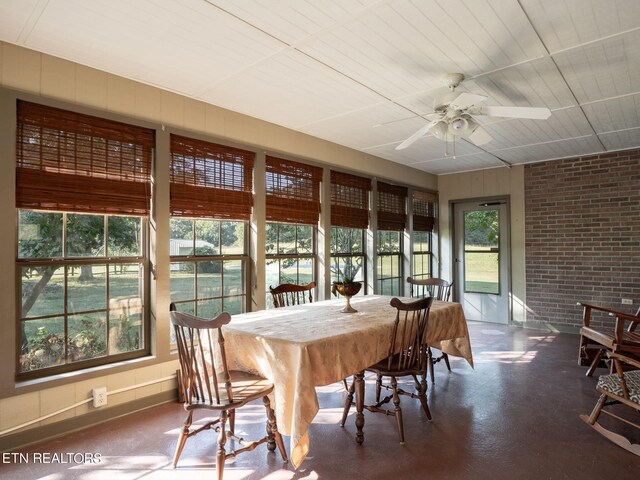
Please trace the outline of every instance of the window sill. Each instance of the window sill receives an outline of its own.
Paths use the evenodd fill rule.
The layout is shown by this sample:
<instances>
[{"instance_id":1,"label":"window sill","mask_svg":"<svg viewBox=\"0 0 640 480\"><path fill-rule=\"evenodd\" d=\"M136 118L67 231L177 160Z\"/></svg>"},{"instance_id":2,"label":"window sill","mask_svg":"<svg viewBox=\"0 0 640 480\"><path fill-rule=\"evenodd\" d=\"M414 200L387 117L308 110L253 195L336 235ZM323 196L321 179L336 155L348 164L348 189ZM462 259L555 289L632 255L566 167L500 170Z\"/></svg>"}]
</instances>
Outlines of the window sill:
<instances>
[{"instance_id":1,"label":"window sill","mask_svg":"<svg viewBox=\"0 0 640 480\"><path fill-rule=\"evenodd\" d=\"M152 355L134 359L88 368L76 371L57 374L41 378L17 381L13 392L7 391L3 391L0 398L23 394L78 382L106 376L171 361L177 359L173 351L171 354L162 358Z\"/></svg>"}]
</instances>

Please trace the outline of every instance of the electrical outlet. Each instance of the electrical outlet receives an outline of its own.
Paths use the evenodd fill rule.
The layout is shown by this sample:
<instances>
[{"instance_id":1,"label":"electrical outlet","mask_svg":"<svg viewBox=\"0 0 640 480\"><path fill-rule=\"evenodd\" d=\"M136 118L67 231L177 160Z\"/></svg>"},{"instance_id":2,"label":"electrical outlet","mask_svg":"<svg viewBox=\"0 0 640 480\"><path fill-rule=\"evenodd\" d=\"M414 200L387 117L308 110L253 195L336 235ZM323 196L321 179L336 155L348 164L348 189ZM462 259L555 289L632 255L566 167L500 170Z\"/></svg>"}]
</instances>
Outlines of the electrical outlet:
<instances>
[{"instance_id":1,"label":"electrical outlet","mask_svg":"<svg viewBox=\"0 0 640 480\"><path fill-rule=\"evenodd\" d=\"M631 305L633 304L633 300L631 299L627 299L623 298L622 300L622 304L625 305Z\"/></svg>"},{"instance_id":2,"label":"electrical outlet","mask_svg":"<svg viewBox=\"0 0 640 480\"><path fill-rule=\"evenodd\" d=\"M107 405L107 391L106 387L102 387L98 388L93 388L93 405L95 408Z\"/></svg>"}]
</instances>

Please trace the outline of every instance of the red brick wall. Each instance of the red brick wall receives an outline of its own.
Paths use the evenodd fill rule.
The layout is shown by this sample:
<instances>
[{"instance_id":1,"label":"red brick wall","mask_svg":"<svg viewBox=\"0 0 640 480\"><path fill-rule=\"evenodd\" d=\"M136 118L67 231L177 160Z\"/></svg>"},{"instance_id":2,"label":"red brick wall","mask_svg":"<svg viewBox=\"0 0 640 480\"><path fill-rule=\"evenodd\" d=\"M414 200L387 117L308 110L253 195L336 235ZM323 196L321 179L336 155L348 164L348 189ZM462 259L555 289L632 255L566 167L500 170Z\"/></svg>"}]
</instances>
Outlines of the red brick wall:
<instances>
[{"instance_id":1,"label":"red brick wall","mask_svg":"<svg viewBox=\"0 0 640 480\"><path fill-rule=\"evenodd\" d=\"M575 302L582 301L626 312L635 312L640 302L640 149L525 165L526 283L527 323L550 323L563 327L576 327L582 324L580 309ZM633 298L634 306L622 305L621 298Z\"/></svg>"}]
</instances>

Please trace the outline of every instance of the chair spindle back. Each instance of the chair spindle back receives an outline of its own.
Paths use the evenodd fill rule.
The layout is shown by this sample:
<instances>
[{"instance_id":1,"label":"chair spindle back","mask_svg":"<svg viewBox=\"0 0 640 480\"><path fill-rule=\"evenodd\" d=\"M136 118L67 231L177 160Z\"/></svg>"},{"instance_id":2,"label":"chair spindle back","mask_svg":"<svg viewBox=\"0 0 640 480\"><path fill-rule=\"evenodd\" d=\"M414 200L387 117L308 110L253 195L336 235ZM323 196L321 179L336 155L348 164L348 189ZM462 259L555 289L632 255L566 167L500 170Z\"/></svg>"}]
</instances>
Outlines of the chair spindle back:
<instances>
[{"instance_id":1,"label":"chair spindle back","mask_svg":"<svg viewBox=\"0 0 640 480\"><path fill-rule=\"evenodd\" d=\"M270 286L270 290L274 307L277 308L313 302L312 291L316 286L316 282L311 282L307 285L281 284L274 288Z\"/></svg>"},{"instance_id":2,"label":"chair spindle back","mask_svg":"<svg viewBox=\"0 0 640 480\"><path fill-rule=\"evenodd\" d=\"M440 278L416 279L408 276L407 281L411 286L411 297L417 298L430 296L440 301L449 301L453 283Z\"/></svg>"},{"instance_id":3,"label":"chair spindle back","mask_svg":"<svg viewBox=\"0 0 640 480\"><path fill-rule=\"evenodd\" d=\"M429 311L433 301L433 297L427 297L410 303L405 303L395 297L391 300L390 305L397 309L393 332L388 357L388 368L398 370L417 370L426 368L427 362L427 335Z\"/></svg>"},{"instance_id":4,"label":"chair spindle back","mask_svg":"<svg viewBox=\"0 0 640 480\"><path fill-rule=\"evenodd\" d=\"M219 380L223 382L227 397L224 402L233 401L229 370L227 365L222 327L231 321L230 313L224 312L213 319L204 319L176 311L175 304L170 305L170 318L175 332L182 380L181 385L183 397L187 403L221 403ZM219 373L216 368L216 364L221 369ZM216 361L217 355L220 361Z\"/></svg>"}]
</instances>

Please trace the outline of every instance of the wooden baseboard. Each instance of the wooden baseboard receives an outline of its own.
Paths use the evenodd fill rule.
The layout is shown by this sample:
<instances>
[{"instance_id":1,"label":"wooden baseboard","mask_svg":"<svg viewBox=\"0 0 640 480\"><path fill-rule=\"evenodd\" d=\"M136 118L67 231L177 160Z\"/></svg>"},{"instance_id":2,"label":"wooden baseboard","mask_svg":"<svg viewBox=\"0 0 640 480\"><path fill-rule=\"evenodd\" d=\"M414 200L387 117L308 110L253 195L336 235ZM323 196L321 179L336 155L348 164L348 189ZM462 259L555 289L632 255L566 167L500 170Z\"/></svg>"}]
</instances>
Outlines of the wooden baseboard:
<instances>
[{"instance_id":1,"label":"wooden baseboard","mask_svg":"<svg viewBox=\"0 0 640 480\"><path fill-rule=\"evenodd\" d=\"M48 440L129 414L161 404L177 400L177 393L174 389L110 407L102 408L80 416L41 426L0 437L0 452L12 451L22 447Z\"/></svg>"}]
</instances>

